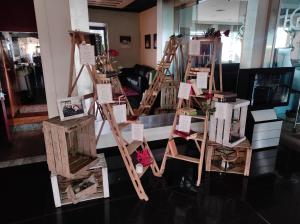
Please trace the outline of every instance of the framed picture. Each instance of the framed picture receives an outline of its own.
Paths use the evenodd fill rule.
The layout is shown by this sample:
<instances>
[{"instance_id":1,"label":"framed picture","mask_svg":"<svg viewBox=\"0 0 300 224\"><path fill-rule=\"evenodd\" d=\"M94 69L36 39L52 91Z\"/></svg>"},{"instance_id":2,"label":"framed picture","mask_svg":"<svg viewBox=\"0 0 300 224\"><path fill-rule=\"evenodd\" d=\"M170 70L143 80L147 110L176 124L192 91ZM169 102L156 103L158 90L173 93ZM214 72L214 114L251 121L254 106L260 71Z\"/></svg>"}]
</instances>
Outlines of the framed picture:
<instances>
[{"instance_id":1,"label":"framed picture","mask_svg":"<svg viewBox=\"0 0 300 224\"><path fill-rule=\"evenodd\" d=\"M131 44L131 36L120 36L120 42L121 48L130 48Z\"/></svg>"},{"instance_id":2,"label":"framed picture","mask_svg":"<svg viewBox=\"0 0 300 224\"><path fill-rule=\"evenodd\" d=\"M145 35L145 49L151 49L151 36L152 35L149 34Z\"/></svg>"},{"instance_id":3,"label":"framed picture","mask_svg":"<svg viewBox=\"0 0 300 224\"><path fill-rule=\"evenodd\" d=\"M157 33L153 34L153 49L157 49L157 34L155 34Z\"/></svg>"},{"instance_id":4,"label":"framed picture","mask_svg":"<svg viewBox=\"0 0 300 224\"><path fill-rule=\"evenodd\" d=\"M59 99L58 98L57 103L60 117L61 121L70 120L70 119L79 118L87 115L87 111L85 105L85 103L83 97L67 97L69 98Z\"/></svg>"}]
</instances>

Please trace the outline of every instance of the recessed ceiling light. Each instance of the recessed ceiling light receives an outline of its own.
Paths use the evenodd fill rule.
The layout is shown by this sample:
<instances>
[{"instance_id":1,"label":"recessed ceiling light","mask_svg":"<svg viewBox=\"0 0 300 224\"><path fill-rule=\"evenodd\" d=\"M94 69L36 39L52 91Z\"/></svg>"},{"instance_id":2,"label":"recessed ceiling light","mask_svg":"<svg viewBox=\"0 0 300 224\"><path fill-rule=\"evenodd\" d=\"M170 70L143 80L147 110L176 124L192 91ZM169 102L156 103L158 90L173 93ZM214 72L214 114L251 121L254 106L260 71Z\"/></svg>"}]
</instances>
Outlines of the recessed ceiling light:
<instances>
[{"instance_id":1,"label":"recessed ceiling light","mask_svg":"<svg viewBox=\"0 0 300 224\"><path fill-rule=\"evenodd\" d=\"M220 12L226 11L223 9L218 9L215 11Z\"/></svg>"}]
</instances>

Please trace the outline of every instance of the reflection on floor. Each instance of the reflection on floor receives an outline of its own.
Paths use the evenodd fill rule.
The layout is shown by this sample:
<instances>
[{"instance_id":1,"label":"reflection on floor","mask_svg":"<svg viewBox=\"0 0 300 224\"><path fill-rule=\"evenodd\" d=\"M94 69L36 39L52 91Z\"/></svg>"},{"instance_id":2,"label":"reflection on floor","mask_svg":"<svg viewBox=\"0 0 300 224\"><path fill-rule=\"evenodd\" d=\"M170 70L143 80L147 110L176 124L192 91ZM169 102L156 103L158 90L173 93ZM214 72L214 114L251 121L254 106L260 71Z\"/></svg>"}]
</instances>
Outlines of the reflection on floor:
<instances>
[{"instance_id":1,"label":"reflection on floor","mask_svg":"<svg viewBox=\"0 0 300 224\"><path fill-rule=\"evenodd\" d=\"M70 223L74 224L81 223L102 223L106 224L143 223L162 223L166 224L173 223L224 224L228 223L239 224L292 224L300 222L300 182L291 182L273 174L255 177L246 178L236 175L226 175L212 174L204 176L204 180L200 188L194 187L196 168L179 161L172 161L161 179L148 175L143 178L143 182L150 199L149 202L140 201L136 195L127 175L122 181L112 181L110 185L111 197L105 200L101 199L64 207L60 209L55 209L53 201L49 175L46 163L42 163L11 168L0 169L0 175L4 181L0 186L0 192L2 192L1 202L4 206L1 215L1 223L8 223L12 222L23 223L55 224ZM110 175L117 175L118 171L109 170ZM295 175L296 180L300 180L300 175ZM119 175L124 175L121 171Z\"/></svg>"},{"instance_id":2,"label":"reflection on floor","mask_svg":"<svg viewBox=\"0 0 300 224\"><path fill-rule=\"evenodd\" d=\"M41 129L30 131L25 131L15 132L13 135L13 139L12 144L1 145L0 154L0 168L12 166L17 165L28 164L36 162L45 161L46 157L45 156L45 148L43 134Z\"/></svg>"}]
</instances>

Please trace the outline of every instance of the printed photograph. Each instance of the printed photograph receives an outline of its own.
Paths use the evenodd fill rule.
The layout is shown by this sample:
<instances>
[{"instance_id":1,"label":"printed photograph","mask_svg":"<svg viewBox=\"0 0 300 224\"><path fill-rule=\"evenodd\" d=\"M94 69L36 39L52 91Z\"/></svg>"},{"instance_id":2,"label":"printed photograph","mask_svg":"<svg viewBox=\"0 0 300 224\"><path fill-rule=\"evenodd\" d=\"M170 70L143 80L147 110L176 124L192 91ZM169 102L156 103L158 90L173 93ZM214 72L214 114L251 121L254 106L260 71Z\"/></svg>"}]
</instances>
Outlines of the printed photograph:
<instances>
[{"instance_id":1,"label":"printed photograph","mask_svg":"<svg viewBox=\"0 0 300 224\"><path fill-rule=\"evenodd\" d=\"M84 101L82 97L70 97L68 98L57 100L60 117L60 118L62 121L81 117L86 115L87 114L86 111Z\"/></svg>"}]
</instances>

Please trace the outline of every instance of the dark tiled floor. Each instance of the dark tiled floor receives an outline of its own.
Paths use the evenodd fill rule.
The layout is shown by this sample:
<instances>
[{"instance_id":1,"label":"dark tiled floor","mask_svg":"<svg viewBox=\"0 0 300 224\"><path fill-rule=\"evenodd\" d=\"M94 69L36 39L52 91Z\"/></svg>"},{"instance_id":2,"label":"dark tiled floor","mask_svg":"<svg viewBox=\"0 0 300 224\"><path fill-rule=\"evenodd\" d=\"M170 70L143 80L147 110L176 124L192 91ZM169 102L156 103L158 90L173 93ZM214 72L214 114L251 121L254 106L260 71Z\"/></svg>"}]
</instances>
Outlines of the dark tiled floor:
<instances>
[{"instance_id":1,"label":"dark tiled floor","mask_svg":"<svg viewBox=\"0 0 300 224\"><path fill-rule=\"evenodd\" d=\"M55 209L53 201L49 174L46 163L42 163L11 168L0 169L1 183L0 187L2 208L0 219L0 223L32 223L37 224L88 223L111 224L138 223L157 224L161 223L168 224L194 223L205 224L224 224L228 223L237 224L289 224L300 223L300 176L294 175L294 181L289 181L277 175L273 174L247 178L235 175L204 174L202 185L198 188L192 185L195 181L195 167L179 161L170 161L162 178L153 177L150 173L143 177L143 183L150 199L148 202L140 201L136 195L126 173L121 170L109 171L110 175L121 176L113 179L117 180L110 184L111 197L105 200L100 199L68 206L59 209Z\"/></svg>"}]
</instances>

